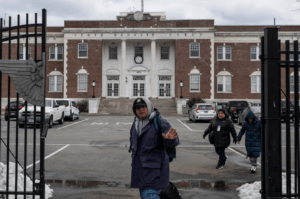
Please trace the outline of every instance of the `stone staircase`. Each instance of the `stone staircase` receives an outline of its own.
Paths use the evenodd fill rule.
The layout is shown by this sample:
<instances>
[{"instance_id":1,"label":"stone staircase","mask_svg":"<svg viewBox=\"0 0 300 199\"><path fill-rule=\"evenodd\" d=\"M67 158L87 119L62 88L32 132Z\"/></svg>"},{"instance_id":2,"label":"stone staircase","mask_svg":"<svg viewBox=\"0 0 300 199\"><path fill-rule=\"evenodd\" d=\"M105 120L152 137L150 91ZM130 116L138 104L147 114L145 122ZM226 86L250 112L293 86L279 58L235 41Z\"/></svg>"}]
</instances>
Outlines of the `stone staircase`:
<instances>
[{"instance_id":1,"label":"stone staircase","mask_svg":"<svg viewBox=\"0 0 300 199\"><path fill-rule=\"evenodd\" d=\"M110 98L100 99L98 114L103 115L110 115L129 116L133 116L132 107L132 105L135 99L128 99L124 98L114 99ZM176 103L175 99L150 99L154 105L155 108L157 108L162 116L171 115L177 115Z\"/></svg>"}]
</instances>

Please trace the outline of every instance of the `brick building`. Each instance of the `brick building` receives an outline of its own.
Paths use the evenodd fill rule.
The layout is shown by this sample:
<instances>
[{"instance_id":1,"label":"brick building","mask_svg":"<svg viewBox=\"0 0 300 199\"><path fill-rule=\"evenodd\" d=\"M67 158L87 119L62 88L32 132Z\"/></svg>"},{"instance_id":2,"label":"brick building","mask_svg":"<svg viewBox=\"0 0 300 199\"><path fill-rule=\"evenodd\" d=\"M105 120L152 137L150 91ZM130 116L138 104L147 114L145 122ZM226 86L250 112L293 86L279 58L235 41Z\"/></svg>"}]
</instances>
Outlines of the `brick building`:
<instances>
[{"instance_id":1,"label":"brick building","mask_svg":"<svg viewBox=\"0 0 300 199\"><path fill-rule=\"evenodd\" d=\"M149 13L137 12L121 13L116 20L105 20L83 21L66 20L63 27L47 27L47 97L62 98L73 98L77 99L90 98L93 94L92 80L96 82L94 90L96 98L135 98L139 96L151 98L179 98L181 94L180 82L183 81L182 94L183 98L198 97L205 99L209 102L225 102L231 99L241 99L256 102L260 101L260 74L261 63L259 59L260 47L260 39L266 26L214 26L214 20L167 20L164 12ZM300 26L279 26L279 37L282 41L282 48L284 48L284 40L299 40L300 32ZM25 54L25 40L21 40L20 56ZM29 53L33 52L33 41L29 41L30 45ZM7 98L7 91L3 90L2 96ZM285 83L284 79L285 74L282 74L283 89ZM7 58L5 48L3 58ZM5 75L3 81L7 83ZM291 78L294 73L291 69ZM12 50L16 49L16 44Z\"/></svg>"}]
</instances>

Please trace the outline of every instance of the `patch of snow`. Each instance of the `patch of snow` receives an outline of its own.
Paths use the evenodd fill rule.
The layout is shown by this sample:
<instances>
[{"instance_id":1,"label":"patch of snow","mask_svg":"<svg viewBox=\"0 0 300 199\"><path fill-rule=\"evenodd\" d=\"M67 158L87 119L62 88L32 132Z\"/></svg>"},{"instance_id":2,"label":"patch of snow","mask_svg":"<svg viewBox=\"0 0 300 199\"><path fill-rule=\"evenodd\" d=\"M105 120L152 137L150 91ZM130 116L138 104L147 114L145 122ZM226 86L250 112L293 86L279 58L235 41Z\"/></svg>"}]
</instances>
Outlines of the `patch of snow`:
<instances>
[{"instance_id":1,"label":"patch of snow","mask_svg":"<svg viewBox=\"0 0 300 199\"><path fill-rule=\"evenodd\" d=\"M260 199L261 197L261 195L259 191L261 190L261 181L258 181L251 184L247 183L236 189L239 193L238 196L242 199ZM282 176L282 192L285 193L286 193L286 173L283 173ZM294 176L292 173L291 178L291 188L292 188L291 192L293 193L295 190Z\"/></svg>"},{"instance_id":2,"label":"patch of snow","mask_svg":"<svg viewBox=\"0 0 300 199\"><path fill-rule=\"evenodd\" d=\"M0 162L0 190L2 191L6 191L6 178L7 166L4 164ZM15 163L11 162L9 164L9 191L15 191ZM23 170L19 164L18 166L18 181L17 190L20 191L24 191L24 178ZM45 185L45 199L48 199L52 197L53 191L50 187L49 185ZM26 177L26 191L30 191L30 193L33 189L32 186L34 185L33 184L31 180L27 175ZM10 194L8 199L15 199L15 196ZM31 199L34 197L32 196L26 196L26 199ZM20 195L20 196L17 197L17 199L23 199L24 197ZM34 198L39 199L39 195ZM40 181L38 180L34 181L37 183Z\"/></svg>"}]
</instances>

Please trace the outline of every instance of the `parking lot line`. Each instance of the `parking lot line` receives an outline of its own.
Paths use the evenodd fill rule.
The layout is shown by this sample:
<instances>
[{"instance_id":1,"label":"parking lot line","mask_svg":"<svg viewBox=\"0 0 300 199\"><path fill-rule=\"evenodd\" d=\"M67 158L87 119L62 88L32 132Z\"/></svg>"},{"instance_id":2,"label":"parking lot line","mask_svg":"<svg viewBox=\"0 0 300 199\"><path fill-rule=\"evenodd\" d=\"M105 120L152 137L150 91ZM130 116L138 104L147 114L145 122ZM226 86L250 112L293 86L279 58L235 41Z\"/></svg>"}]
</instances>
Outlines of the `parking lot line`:
<instances>
[{"instance_id":1,"label":"parking lot line","mask_svg":"<svg viewBox=\"0 0 300 199\"><path fill-rule=\"evenodd\" d=\"M89 119L88 117L87 119L77 122L71 124L60 128L58 128L58 130L71 126L85 121Z\"/></svg>"},{"instance_id":2,"label":"parking lot line","mask_svg":"<svg viewBox=\"0 0 300 199\"><path fill-rule=\"evenodd\" d=\"M61 151L69 146L70 145L67 145L65 146L51 154L46 157L45 156L45 160L50 157ZM29 165L25 168L27 169L33 166L33 164ZM35 164L37 164L41 161L39 159L38 162L37 160Z\"/></svg>"}]
</instances>

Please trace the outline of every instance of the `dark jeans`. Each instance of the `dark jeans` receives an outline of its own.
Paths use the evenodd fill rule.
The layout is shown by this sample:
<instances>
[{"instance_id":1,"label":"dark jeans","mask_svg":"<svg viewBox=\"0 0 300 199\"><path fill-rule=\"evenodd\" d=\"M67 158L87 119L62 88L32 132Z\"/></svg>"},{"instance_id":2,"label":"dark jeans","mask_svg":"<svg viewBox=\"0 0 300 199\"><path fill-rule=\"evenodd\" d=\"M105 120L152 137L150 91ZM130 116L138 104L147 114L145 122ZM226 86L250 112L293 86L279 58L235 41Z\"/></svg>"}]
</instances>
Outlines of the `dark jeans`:
<instances>
[{"instance_id":1,"label":"dark jeans","mask_svg":"<svg viewBox=\"0 0 300 199\"><path fill-rule=\"evenodd\" d=\"M219 162L217 163L224 165L226 160L225 152L225 148L223 147L215 147L215 150L216 152L219 156Z\"/></svg>"}]
</instances>

